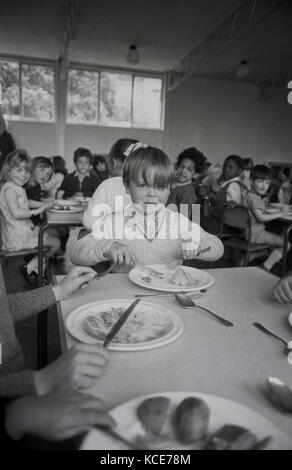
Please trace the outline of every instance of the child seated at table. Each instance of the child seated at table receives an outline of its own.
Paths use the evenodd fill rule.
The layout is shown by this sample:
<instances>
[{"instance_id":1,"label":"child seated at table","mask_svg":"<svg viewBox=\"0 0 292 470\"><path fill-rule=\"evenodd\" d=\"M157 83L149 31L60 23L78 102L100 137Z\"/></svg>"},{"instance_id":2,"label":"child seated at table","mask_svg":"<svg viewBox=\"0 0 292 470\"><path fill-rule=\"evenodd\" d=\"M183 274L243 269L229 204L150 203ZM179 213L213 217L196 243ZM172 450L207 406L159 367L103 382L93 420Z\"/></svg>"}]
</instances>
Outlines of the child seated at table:
<instances>
[{"instance_id":1,"label":"child seated at table","mask_svg":"<svg viewBox=\"0 0 292 470\"><path fill-rule=\"evenodd\" d=\"M179 211L183 203L187 209L185 214L191 221L194 207L197 201L197 196L196 196L194 187L192 183L193 178L196 172L196 163L195 165L196 155L190 152L188 154L184 151L178 156L176 164L176 185L171 191L167 203L167 207L172 210Z\"/></svg>"},{"instance_id":2,"label":"child seated at table","mask_svg":"<svg viewBox=\"0 0 292 470\"><path fill-rule=\"evenodd\" d=\"M60 156L55 156L50 159L53 166L53 172L49 180L41 185L41 188L44 192L45 197L55 199L57 194L58 189L60 188L65 176L68 172L65 166L65 160Z\"/></svg>"},{"instance_id":3,"label":"child seated at table","mask_svg":"<svg viewBox=\"0 0 292 470\"><path fill-rule=\"evenodd\" d=\"M42 203L41 207L31 210L25 190L23 187L28 181L30 177L31 160L26 151L18 149L9 154L6 158L3 165L0 176L0 208L2 239L2 249L9 251L36 248L38 245L38 227L34 226L32 220L32 216L43 213L48 206ZM22 273L29 282L36 284L38 267L37 256L34 256L27 265L22 266ZM49 229L45 235L44 240L45 244L51 247L46 256L52 257L60 247L60 239Z\"/></svg>"},{"instance_id":4,"label":"child seated at table","mask_svg":"<svg viewBox=\"0 0 292 470\"><path fill-rule=\"evenodd\" d=\"M271 172L269 168L264 165L256 165L253 170L252 175L252 190L246 195L245 204L249 210L251 215L251 242L258 244L267 244L275 248L264 262L262 266L265 270L270 271L275 264L280 261L282 257L284 240L282 236L267 231L265 224L266 223L279 218L283 216L287 210L286 208L281 208L272 213L268 213L268 202L265 196L269 190L271 179ZM290 247L288 243L288 251Z\"/></svg>"},{"instance_id":5,"label":"child seated at table","mask_svg":"<svg viewBox=\"0 0 292 470\"><path fill-rule=\"evenodd\" d=\"M109 178L109 174L108 167L106 160L102 155L95 155L93 159L93 167L91 171L92 174L96 176L99 180L99 184L100 184L105 180Z\"/></svg>"},{"instance_id":6,"label":"child seated at table","mask_svg":"<svg viewBox=\"0 0 292 470\"><path fill-rule=\"evenodd\" d=\"M68 198L75 196L91 197L96 189L99 183L98 178L90 173L90 171L92 164L92 157L91 153L88 149L84 148L78 148L74 153L74 157L75 171L65 176L60 188L57 193L57 199Z\"/></svg>"},{"instance_id":7,"label":"child seated at table","mask_svg":"<svg viewBox=\"0 0 292 470\"><path fill-rule=\"evenodd\" d=\"M209 261L215 261L223 255L223 246L221 241L213 235L207 233L197 224L190 221L183 214L164 208L169 196L174 172L173 166L166 154L158 148L148 146L139 148L131 153L127 158L123 167L123 182L127 192L131 195L132 202L124 211L108 214L102 219L94 223L92 233L77 242L74 251L76 261L76 253L79 254L79 260L88 264L95 264L107 259L105 255L109 253L115 263L121 265L128 270L134 263L151 264L181 264L183 260L197 258ZM209 252L201 253L205 248L209 248Z\"/></svg>"},{"instance_id":8,"label":"child seated at table","mask_svg":"<svg viewBox=\"0 0 292 470\"><path fill-rule=\"evenodd\" d=\"M242 204L247 191L241 180L240 176L243 168L243 159L237 155L230 155L224 161L222 174L218 181L219 189L213 201L213 207L211 215L212 233L219 233L220 229L223 210L225 205L233 206Z\"/></svg>"}]
</instances>

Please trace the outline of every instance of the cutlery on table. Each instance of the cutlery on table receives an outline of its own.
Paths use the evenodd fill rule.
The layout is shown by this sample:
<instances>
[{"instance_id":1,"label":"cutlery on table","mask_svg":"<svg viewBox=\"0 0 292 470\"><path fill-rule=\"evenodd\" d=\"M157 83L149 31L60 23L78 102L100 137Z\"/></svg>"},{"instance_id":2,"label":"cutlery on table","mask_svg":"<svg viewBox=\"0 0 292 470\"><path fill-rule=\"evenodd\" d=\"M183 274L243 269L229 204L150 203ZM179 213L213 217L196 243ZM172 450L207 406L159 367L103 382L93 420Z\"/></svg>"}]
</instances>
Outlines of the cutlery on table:
<instances>
[{"instance_id":1,"label":"cutlery on table","mask_svg":"<svg viewBox=\"0 0 292 470\"><path fill-rule=\"evenodd\" d=\"M276 334L272 332L265 327L261 324L257 322L254 322L253 325L254 326L264 333L277 339L285 346L285 353L287 354L292 351L292 348L290 348L287 341L280 337Z\"/></svg>"},{"instance_id":2,"label":"cutlery on table","mask_svg":"<svg viewBox=\"0 0 292 470\"><path fill-rule=\"evenodd\" d=\"M100 432L102 432L110 438L112 438L115 440L119 441L128 447L130 449L125 449L128 450L145 450L145 448L140 446L139 444L132 442L125 438L120 434L110 427L100 426L96 426L92 429L95 429Z\"/></svg>"},{"instance_id":3,"label":"cutlery on table","mask_svg":"<svg viewBox=\"0 0 292 470\"><path fill-rule=\"evenodd\" d=\"M201 309L205 311L213 316L219 321L223 324L228 327L234 327L233 323L226 319L203 307L198 305L189 297L184 294L179 293L175 293L175 298L179 304L185 308L192 308L196 307Z\"/></svg>"},{"instance_id":4,"label":"cutlery on table","mask_svg":"<svg viewBox=\"0 0 292 470\"><path fill-rule=\"evenodd\" d=\"M125 323L129 316L136 306L140 301L140 299L137 299L128 307L118 320L113 326L110 331L106 336L105 340L103 344L103 347L107 347L108 345L113 339L122 327L124 323Z\"/></svg>"},{"instance_id":5,"label":"cutlery on table","mask_svg":"<svg viewBox=\"0 0 292 470\"><path fill-rule=\"evenodd\" d=\"M166 296L171 296L175 294L175 292L160 292L162 293L144 294L137 294L133 296L135 297L147 297ZM194 294L190 297L199 297L208 291L205 289L200 289L202 290L190 291L181 291L176 293L187 294Z\"/></svg>"},{"instance_id":6,"label":"cutlery on table","mask_svg":"<svg viewBox=\"0 0 292 470\"><path fill-rule=\"evenodd\" d=\"M276 406L280 407L281 409L292 413L292 390L282 381L275 377L270 377L267 379L267 383L271 398Z\"/></svg>"}]
</instances>

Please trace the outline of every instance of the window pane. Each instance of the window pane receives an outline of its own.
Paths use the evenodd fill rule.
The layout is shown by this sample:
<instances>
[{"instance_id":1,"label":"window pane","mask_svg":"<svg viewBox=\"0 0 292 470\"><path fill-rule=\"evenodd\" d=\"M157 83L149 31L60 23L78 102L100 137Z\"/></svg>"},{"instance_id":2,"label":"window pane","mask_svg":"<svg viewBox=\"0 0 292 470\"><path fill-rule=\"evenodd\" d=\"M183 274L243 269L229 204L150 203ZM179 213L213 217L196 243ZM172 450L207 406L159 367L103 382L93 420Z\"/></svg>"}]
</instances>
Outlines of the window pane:
<instances>
[{"instance_id":1,"label":"window pane","mask_svg":"<svg viewBox=\"0 0 292 470\"><path fill-rule=\"evenodd\" d=\"M132 76L129 74L115 73L101 72L101 89L100 112L100 124L107 126L131 127L131 105L132 83Z\"/></svg>"},{"instance_id":2,"label":"window pane","mask_svg":"<svg viewBox=\"0 0 292 470\"><path fill-rule=\"evenodd\" d=\"M68 76L68 84L67 107L67 121L74 123L97 123L98 115L98 85L99 73L90 71L70 69Z\"/></svg>"},{"instance_id":3,"label":"window pane","mask_svg":"<svg viewBox=\"0 0 292 470\"><path fill-rule=\"evenodd\" d=\"M160 129L161 127L161 102L162 80L158 78L140 77L135 77L134 80L133 113L133 126Z\"/></svg>"},{"instance_id":4,"label":"window pane","mask_svg":"<svg viewBox=\"0 0 292 470\"><path fill-rule=\"evenodd\" d=\"M47 66L22 64L22 95L23 117L33 119L49 121L54 120L54 71L53 67Z\"/></svg>"},{"instance_id":5,"label":"window pane","mask_svg":"<svg viewBox=\"0 0 292 470\"><path fill-rule=\"evenodd\" d=\"M0 61L0 99L1 108L2 112L6 118L19 118L20 111L19 96L19 66L17 62ZM2 103L1 101L2 96Z\"/></svg>"}]
</instances>

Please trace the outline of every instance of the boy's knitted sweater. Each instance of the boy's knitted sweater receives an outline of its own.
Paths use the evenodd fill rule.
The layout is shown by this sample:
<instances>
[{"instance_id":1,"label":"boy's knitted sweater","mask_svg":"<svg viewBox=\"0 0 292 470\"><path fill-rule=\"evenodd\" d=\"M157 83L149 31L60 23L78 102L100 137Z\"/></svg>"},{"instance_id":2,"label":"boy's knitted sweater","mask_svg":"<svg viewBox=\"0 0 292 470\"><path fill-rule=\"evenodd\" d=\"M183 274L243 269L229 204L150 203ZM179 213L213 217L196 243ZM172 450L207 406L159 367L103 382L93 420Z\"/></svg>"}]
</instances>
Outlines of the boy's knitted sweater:
<instances>
[{"instance_id":1,"label":"boy's knitted sweater","mask_svg":"<svg viewBox=\"0 0 292 470\"><path fill-rule=\"evenodd\" d=\"M56 300L51 286L48 286L26 292L13 294L7 294L1 264L0 267L0 293L1 303L0 326L0 341L2 353L2 360L0 366L0 396L10 397L36 393L35 383L32 370L26 369L23 354L15 333L14 323L46 309L50 306L54 304Z\"/></svg>"},{"instance_id":2,"label":"boy's knitted sweater","mask_svg":"<svg viewBox=\"0 0 292 470\"><path fill-rule=\"evenodd\" d=\"M108 251L113 241L117 241L122 244L130 247L138 263L147 264L170 264L174 262L178 264L182 264L182 249L189 250L196 250L199 246L201 250L210 247L209 251L196 257L201 260L214 261L220 258L223 254L223 246L221 241L217 237L206 232L198 225L191 222L181 214L169 210L164 208L155 227L155 222L147 224L148 232L150 236L145 236L144 224L141 217L134 217L129 216L131 211L128 207L124 213L116 214L111 214L105 217L104 221L93 229L93 234L90 234L80 240L73 246L70 254L71 260L74 264L90 266L106 260L104 253Z\"/></svg>"}]
</instances>

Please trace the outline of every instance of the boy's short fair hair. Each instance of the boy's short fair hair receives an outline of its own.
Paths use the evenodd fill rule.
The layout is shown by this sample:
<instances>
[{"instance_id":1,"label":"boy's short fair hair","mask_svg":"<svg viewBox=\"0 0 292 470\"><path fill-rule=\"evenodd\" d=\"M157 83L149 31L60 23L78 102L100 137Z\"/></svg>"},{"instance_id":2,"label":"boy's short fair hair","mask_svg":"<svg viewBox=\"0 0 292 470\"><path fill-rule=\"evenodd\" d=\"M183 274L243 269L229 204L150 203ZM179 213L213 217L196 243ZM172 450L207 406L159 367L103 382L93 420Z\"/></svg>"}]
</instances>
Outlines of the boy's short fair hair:
<instances>
[{"instance_id":1,"label":"boy's short fair hair","mask_svg":"<svg viewBox=\"0 0 292 470\"><path fill-rule=\"evenodd\" d=\"M233 154L227 156L225 160L223 165L228 161L232 161L237 165L238 169L243 170L243 158L237 155Z\"/></svg>"},{"instance_id":2,"label":"boy's short fair hair","mask_svg":"<svg viewBox=\"0 0 292 470\"><path fill-rule=\"evenodd\" d=\"M176 167L180 165L182 161L186 158L190 159L194 163L195 167L195 169L198 173L202 173L204 171L207 159L204 154L194 147L190 147L182 151L177 158Z\"/></svg>"},{"instance_id":3,"label":"boy's short fair hair","mask_svg":"<svg viewBox=\"0 0 292 470\"><path fill-rule=\"evenodd\" d=\"M75 150L73 159L75 166L77 163L78 159L82 157L86 157L89 161L91 165L92 163L92 155L89 149L84 148L80 147Z\"/></svg>"},{"instance_id":4,"label":"boy's short fair hair","mask_svg":"<svg viewBox=\"0 0 292 470\"><path fill-rule=\"evenodd\" d=\"M264 165L257 165L253 168L251 178L252 176L252 180L258 179L267 180L271 180L271 169Z\"/></svg>"},{"instance_id":5,"label":"boy's short fair hair","mask_svg":"<svg viewBox=\"0 0 292 470\"><path fill-rule=\"evenodd\" d=\"M53 165L50 159L46 157L42 156L39 156L32 159L32 171L39 167L42 168L51 168L53 171Z\"/></svg>"},{"instance_id":6,"label":"boy's short fair hair","mask_svg":"<svg viewBox=\"0 0 292 470\"><path fill-rule=\"evenodd\" d=\"M126 159L123 168L123 182L127 187L131 181L140 182L138 177L142 177L143 180L147 185L164 189L170 187L174 178L174 169L173 165L166 154L161 150L157 148L148 146L144 148L140 148L131 153Z\"/></svg>"},{"instance_id":7,"label":"boy's short fair hair","mask_svg":"<svg viewBox=\"0 0 292 470\"><path fill-rule=\"evenodd\" d=\"M32 165L32 161L30 156L29 155L25 150L21 149L16 149L9 153L6 157L1 170L0 175L0 186L1 186L7 181L10 171L16 166L20 163L25 162L26 169L30 172Z\"/></svg>"}]
</instances>

